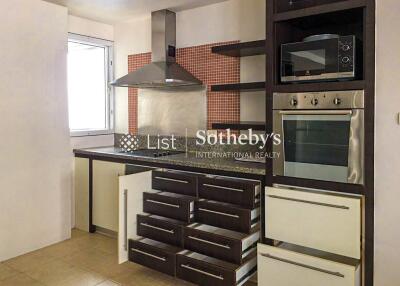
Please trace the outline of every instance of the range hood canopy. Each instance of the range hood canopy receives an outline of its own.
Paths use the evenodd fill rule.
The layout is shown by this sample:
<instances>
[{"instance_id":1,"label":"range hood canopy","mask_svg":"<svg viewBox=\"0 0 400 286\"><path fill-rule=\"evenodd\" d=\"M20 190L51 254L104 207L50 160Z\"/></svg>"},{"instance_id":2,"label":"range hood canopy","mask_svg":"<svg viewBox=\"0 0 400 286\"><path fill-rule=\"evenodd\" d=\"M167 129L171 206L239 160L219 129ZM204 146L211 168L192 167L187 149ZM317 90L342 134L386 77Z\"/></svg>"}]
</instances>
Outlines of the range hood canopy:
<instances>
[{"instance_id":1,"label":"range hood canopy","mask_svg":"<svg viewBox=\"0 0 400 286\"><path fill-rule=\"evenodd\" d=\"M118 79L112 83L113 86L143 88L170 88L184 86L199 86L203 83L178 64L176 62L176 14L168 10L152 11L152 63L145 66L123 77Z\"/></svg>"}]
</instances>

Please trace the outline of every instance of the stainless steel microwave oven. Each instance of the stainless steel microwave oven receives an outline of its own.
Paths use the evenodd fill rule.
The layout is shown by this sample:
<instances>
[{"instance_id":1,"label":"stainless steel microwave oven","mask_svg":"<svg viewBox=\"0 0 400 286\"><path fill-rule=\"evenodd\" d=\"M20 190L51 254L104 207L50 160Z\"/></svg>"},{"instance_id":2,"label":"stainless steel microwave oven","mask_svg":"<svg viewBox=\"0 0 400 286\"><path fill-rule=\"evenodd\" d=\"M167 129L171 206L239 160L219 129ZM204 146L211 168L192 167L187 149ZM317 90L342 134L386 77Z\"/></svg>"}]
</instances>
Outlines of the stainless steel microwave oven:
<instances>
[{"instance_id":1,"label":"stainless steel microwave oven","mask_svg":"<svg viewBox=\"0 0 400 286\"><path fill-rule=\"evenodd\" d=\"M356 63L357 55L356 36L342 36L327 34L325 35L318 35L305 38L303 42L282 44L281 49L281 82L285 83L294 82L324 81L347 80L355 79L356 75L356 68L358 68Z\"/></svg>"},{"instance_id":2,"label":"stainless steel microwave oven","mask_svg":"<svg viewBox=\"0 0 400 286\"><path fill-rule=\"evenodd\" d=\"M339 91L296 93L275 93L273 100L273 133L281 135L281 144L273 146L273 151L280 155L273 162L273 175L278 176L283 176L355 184L364 184L364 91L358 90L356 91Z\"/></svg>"}]
</instances>

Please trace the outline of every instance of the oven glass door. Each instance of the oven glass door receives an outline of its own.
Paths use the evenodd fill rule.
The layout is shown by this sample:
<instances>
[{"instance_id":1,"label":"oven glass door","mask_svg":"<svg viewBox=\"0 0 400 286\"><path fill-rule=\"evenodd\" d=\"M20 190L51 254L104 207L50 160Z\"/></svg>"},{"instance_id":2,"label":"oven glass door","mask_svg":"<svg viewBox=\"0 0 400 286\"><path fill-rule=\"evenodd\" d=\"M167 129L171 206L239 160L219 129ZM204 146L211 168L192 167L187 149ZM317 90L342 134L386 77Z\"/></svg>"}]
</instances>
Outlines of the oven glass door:
<instances>
[{"instance_id":1,"label":"oven glass door","mask_svg":"<svg viewBox=\"0 0 400 286\"><path fill-rule=\"evenodd\" d=\"M337 115L332 114L286 114L282 115L282 119L284 158L284 176L339 182L346 183L348 180L349 159L349 150L351 115L350 113Z\"/></svg>"},{"instance_id":2,"label":"oven glass door","mask_svg":"<svg viewBox=\"0 0 400 286\"><path fill-rule=\"evenodd\" d=\"M281 76L283 81L308 80L330 78L335 74L338 73L338 39L330 39L328 40L315 41L283 45L282 48Z\"/></svg>"}]
</instances>

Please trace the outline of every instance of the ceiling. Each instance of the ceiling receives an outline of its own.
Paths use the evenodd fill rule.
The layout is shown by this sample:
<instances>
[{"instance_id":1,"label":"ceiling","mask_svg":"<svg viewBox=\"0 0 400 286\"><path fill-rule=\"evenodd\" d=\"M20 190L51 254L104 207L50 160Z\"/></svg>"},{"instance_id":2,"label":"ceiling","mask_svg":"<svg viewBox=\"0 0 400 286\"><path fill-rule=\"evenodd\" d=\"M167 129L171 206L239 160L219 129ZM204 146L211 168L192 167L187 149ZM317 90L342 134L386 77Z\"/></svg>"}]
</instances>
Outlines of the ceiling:
<instances>
[{"instance_id":1,"label":"ceiling","mask_svg":"<svg viewBox=\"0 0 400 286\"><path fill-rule=\"evenodd\" d=\"M68 7L70 14L105 23L113 24L114 23L128 21L135 17L137 17L148 14L152 11L169 8L173 11L179 11L226 1L228 0L44 0L46 1Z\"/></svg>"}]
</instances>

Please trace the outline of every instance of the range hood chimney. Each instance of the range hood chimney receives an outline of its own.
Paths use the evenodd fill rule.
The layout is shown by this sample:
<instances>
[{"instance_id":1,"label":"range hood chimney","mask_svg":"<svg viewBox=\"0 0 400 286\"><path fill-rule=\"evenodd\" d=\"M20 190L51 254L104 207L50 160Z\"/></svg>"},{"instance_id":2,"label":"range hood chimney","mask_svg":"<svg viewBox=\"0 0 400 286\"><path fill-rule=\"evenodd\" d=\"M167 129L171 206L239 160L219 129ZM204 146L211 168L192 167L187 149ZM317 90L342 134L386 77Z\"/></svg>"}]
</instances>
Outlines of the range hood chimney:
<instances>
[{"instance_id":1,"label":"range hood chimney","mask_svg":"<svg viewBox=\"0 0 400 286\"><path fill-rule=\"evenodd\" d=\"M195 86L202 85L202 82L196 78L182 67L176 63L176 14L168 10L152 11L152 63L145 66L123 77L118 79L112 83L113 86L143 88L174 88L184 86Z\"/></svg>"}]
</instances>

